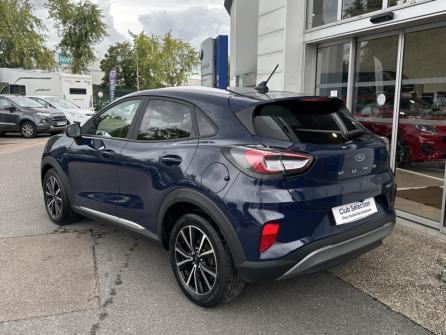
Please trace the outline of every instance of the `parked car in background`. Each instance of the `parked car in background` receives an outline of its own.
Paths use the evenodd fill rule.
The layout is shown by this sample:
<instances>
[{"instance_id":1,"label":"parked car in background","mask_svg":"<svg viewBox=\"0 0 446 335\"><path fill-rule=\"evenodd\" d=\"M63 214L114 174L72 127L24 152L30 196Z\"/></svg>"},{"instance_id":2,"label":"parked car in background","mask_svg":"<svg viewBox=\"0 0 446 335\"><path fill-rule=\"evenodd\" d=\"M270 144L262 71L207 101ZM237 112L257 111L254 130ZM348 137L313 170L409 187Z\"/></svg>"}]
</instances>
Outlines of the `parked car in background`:
<instances>
[{"instance_id":1,"label":"parked car in background","mask_svg":"<svg viewBox=\"0 0 446 335\"><path fill-rule=\"evenodd\" d=\"M63 111L69 123L71 124L76 122L82 125L92 116L94 115L94 111L86 109L82 109L78 106L66 100L59 97L53 96L27 96L30 98L38 102L47 108L51 108Z\"/></svg>"},{"instance_id":2,"label":"parked car in background","mask_svg":"<svg viewBox=\"0 0 446 335\"><path fill-rule=\"evenodd\" d=\"M67 124L67 120L63 112L53 109L46 108L36 101L20 95L0 95L0 136L8 132L20 132L24 138L30 138L34 137L39 133L47 133L54 134L63 131Z\"/></svg>"},{"instance_id":3,"label":"parked car in background","mask_svg":"<svg viewBox=\"0 0 446 335\"><path fill-rule=\"evenodd\" d=\"M341 100L273 92L266 94L251 92L240 93L206 88L173 88L138 92L116 100L89 120L82 128L78 124L68 125L65 135L51 137L44 150L41 166L41 179L45 206L50 219L57 224L63 225L75 221L77 214L123 226L160 242L170 253L170 262L178 284L187 297L197 304L208 307L229 301L241 293L246 282L281 279L319 271L376 248L392 232L395 221L394 204L396 189L385 143L350 116Z\"/></svg>"}]
</instances>

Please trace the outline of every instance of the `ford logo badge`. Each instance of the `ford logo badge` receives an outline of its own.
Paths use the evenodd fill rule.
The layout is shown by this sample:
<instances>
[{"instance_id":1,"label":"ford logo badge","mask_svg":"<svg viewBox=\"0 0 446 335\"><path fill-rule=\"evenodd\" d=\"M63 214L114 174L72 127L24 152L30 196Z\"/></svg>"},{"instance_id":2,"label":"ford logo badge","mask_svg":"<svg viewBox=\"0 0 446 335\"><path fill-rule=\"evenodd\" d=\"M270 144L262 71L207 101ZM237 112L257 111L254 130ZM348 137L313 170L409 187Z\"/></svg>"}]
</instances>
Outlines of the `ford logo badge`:
<instances>
[{"instance_id":1,"label":"ford logo badge","mask_svg":"<svg viewBox=\"0 0 446 335\"><path fill-rule=\"evenodd\" d=\"M366 158L364 154L358 154L355 156L355 160L358 162L361 162L365 160L365 158Z\"/></svg>"}]
</instances>

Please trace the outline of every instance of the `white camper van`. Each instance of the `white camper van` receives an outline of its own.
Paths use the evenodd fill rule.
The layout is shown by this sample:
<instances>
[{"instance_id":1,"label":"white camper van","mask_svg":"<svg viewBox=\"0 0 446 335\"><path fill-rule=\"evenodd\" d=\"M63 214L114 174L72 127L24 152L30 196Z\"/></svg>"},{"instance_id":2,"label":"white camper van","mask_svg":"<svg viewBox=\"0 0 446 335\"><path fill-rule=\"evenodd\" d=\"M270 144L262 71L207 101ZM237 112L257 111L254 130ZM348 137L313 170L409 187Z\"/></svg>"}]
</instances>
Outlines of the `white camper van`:
<instances>
[{"instance_id":1,"label":"white camper van","mask_svg":"<svg viewBox=\"0 0 446 335\"><path fill-rule=\"evenodd\" d=\"M79 75L64 73L51 72L40 70L28 70L20 69L0 68L0 94L10 94L55 96L63 98L75 104L84 109L93 109L93 96L92 77L89 75Z\"/></svg>"}]
</instances>

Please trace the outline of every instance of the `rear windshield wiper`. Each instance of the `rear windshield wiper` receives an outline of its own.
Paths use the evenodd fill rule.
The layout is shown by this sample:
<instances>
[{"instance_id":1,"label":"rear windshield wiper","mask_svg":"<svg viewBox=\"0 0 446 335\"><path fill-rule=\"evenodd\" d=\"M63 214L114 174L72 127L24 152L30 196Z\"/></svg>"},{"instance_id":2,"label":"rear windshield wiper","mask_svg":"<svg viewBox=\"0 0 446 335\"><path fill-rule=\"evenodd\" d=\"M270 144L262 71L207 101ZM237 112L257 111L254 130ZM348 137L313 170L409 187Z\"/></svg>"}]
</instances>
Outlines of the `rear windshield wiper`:
<instances>
[{"instance_id":1,"label":"rear windshield wiper","mask_svg":"<svg viewBox=\"0 0 446 335\"><path fill-rule=\"evenodd\" d=\"M366 130L362 129L355 129L357 130L353 130L346 133L344 137L348 140L355 139L353 138L361 137L363 135L369 133Z\"/></svg>"}]
</instances>

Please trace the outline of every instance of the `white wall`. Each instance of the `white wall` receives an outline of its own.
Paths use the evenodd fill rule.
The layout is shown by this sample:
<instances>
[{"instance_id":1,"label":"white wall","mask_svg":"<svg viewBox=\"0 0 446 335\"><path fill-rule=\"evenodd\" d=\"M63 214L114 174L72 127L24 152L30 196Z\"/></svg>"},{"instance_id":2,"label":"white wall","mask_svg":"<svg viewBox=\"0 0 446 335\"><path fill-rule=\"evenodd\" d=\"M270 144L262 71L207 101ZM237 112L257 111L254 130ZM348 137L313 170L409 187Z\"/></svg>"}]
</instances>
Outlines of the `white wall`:
<instances>
[{"instance_id":1,"label":"white wall","mask_svg":"<svg viewBox=\"0 0 446 335\"><path fill-rule=\"evenodd\" d=\"M259 0L259 8L258 19L259 23L258 32L258 48L257 55L258 59L257 76L257 83L267 79L278 63L279 67L275 74L271 79L268 86L272 90L282 90L284 86L284 63L285 35L286 13L286 0Z\"/></svg>"},{"instance_id":2,"label":"white wall","mask_svg":"<svg viewBox=\"0 0 446 335\"><path fill-rule=\"evenodd\" d=\"M230 68L231 86L236 86L236 77L240 78L238 81L240 86L251 86L255 85L257 69L257 42L258 20L258 12L259 4L258 0L234 0L232 4L231 13L230 51Z\"/></svg>"},{"instance_id":3,"label":"white wall","mask_svg":"<svg viewBox=\"0 0 446 335\"><path fill-rule=\"evenodd\" d=\"M267 79L270 74L276 65L279 64L278 70L271 80L269 86L271 90L282 90L298 92L302 92L302 64L304 51L303 44L303 35L305 26L305 1L287 0L260 0L259 5L258 50L258 63L257 82Z\"/></svg>"}]
</instances>

